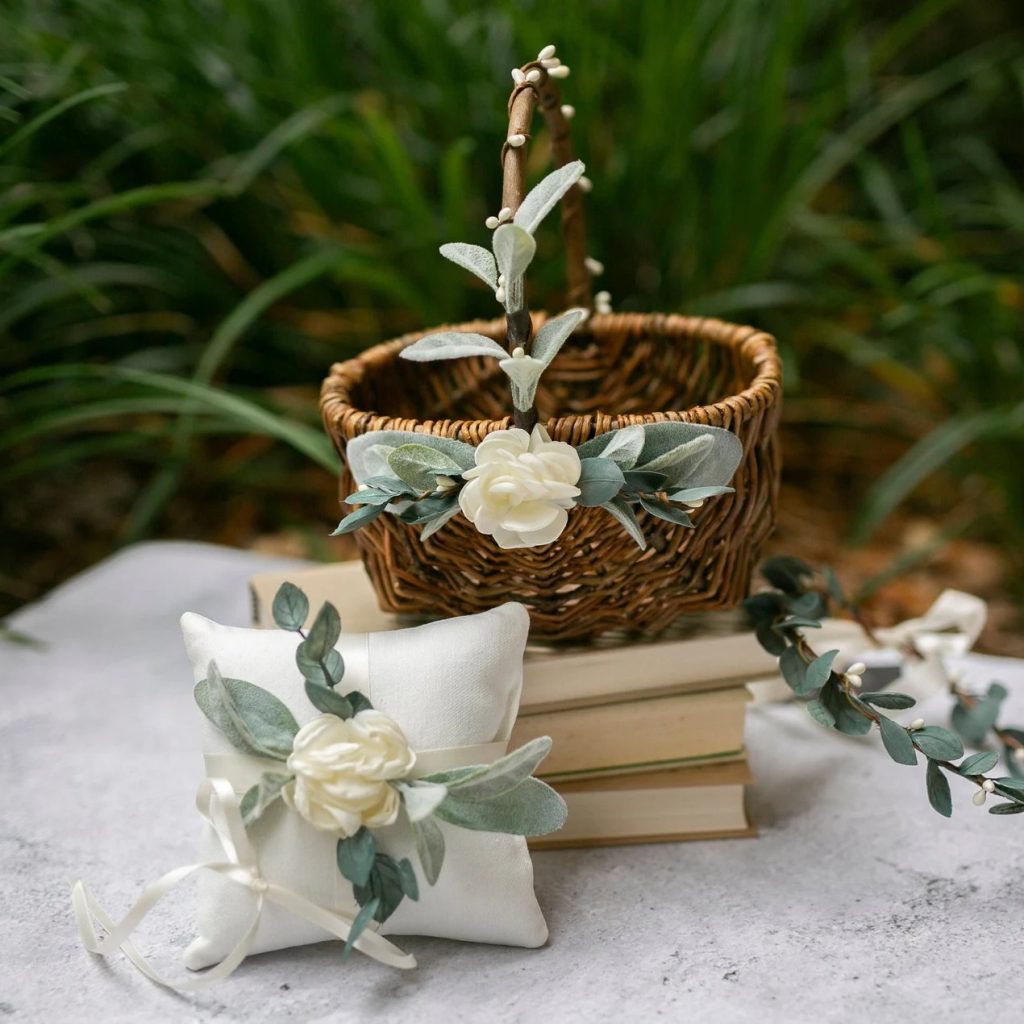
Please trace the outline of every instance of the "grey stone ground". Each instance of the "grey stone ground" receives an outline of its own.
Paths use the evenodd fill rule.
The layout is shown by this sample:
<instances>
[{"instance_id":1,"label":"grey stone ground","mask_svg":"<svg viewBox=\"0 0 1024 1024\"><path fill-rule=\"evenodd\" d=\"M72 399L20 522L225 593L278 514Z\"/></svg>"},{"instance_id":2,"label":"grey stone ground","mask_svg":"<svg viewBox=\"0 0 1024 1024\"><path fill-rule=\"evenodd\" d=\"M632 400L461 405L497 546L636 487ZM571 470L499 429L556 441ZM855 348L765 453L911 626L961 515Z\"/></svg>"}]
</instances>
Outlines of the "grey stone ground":
<instances>
[{"instance_id":1,"label":"grey stone ground","mask_svg":"<svg viewBox=\"0 0 1024 1024\"><path fill-rule=\"evenodd\" d=\"M552 931L548 948L526 951L424 939L399 939L421 962L417 972L396 973L360 957L342 966L337 945L328 944L253 958L221 986L194 997L179 997L144 980L125 960L95 960L79 948L68 900L68 879L84 876L108 910L120 915L150 879L195 857L196 821L191 801L200 766L193 747L190 675L178 636L177 618L186 608L238 625L248 621L246 578L253 572L280 564L264 557L199 545L166 543L137 546L77 579L15 618L14 626L49 642L45 651L0 645L0 756L3 802L0 812L0 1019L16 1022L284 1021L518 1021L925 1022L1022 1019L1020 988L1024 817L997 819L971 806L965 787L956 787L954 819L943 821L926 804L922 770L894 765L868 741L852 742L823 734L793 705L752 709L747 735L756 776L750 809L763 834L755 840L544 853L536 857L538 892ZM160 906L147 921L139 945L169 969L190 937L191 893ZM1024 722L1024 663L972 657L966 664L978 682L997 676L1011 685L1012 719ZM945 700L922 710L937 720Z\"/></svg>"}]
</instances>

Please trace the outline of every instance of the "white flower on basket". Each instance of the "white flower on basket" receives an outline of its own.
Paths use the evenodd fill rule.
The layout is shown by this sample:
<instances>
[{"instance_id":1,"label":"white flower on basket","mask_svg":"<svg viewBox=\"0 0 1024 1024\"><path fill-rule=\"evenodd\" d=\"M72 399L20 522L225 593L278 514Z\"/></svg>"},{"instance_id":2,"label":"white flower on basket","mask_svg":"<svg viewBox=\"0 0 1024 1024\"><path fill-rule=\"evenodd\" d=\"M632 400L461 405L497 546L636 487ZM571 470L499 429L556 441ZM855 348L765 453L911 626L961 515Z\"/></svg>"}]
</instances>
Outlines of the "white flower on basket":
<instances>
[{"instance_id":1,"label":"white flower on basket","mask_svg":"<svg viewBox=\"0 0 1024 1024\"><path fill-rule=\"evenodd\" d=\"M557 540L567 524L568 512L581 492L576 485L581 473L580 459L575 449L567 443L552 441L542 426L536 425L531 434L517 428L493 432L475 449L475 467L462 473L467 482L459 496L461 511L481 533L492 535L502 549L541 546Z\"/></svg>"},{"instance_id":2,"label":"white flower on basket","mask_svg":"<svg viewBox=\"0 0 1024 1024\"><path fill-rule=\"evenodd\" d=\"M392 824L399 813L400 797L389 781L407 777L417 760L397 724L381 711L366 708L347 720L328 714L319 716L300 729L296 736L286 767L295 775L294 782L285 788L283 794L285 801L316 829L336 833L342 837L354 835L360 827L377 828Z\"/></svg>"}]
</instances>

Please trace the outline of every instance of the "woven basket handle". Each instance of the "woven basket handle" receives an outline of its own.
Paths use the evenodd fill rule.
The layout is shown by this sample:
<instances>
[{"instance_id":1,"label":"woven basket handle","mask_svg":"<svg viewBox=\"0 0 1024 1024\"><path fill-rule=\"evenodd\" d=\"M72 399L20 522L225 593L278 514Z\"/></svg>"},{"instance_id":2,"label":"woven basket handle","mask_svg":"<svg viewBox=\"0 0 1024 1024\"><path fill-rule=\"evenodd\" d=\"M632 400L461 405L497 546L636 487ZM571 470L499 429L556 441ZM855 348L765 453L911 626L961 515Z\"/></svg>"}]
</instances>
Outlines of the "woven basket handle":
<instances>
[{"instance_id":1,"label":"woven basket handle","mask_svg":"<svg viewBox=\"0 0 1024 1024\"><path fill-rule=\"evenodd\" d=\"M569 121L563 112L561 92L541 60L537 59L524 65L519 69L523 77L514 88L508 101L509 123L506 140L500 153L503 175L502 207L516 213L524 197L527 146L531 138L530 128L535 110L539 106L550 134L553 158L557 168L575 159L571 143ZM565 243L568 285L568 305L592 308L591 275L586 264L586 246L583 207L583 188L577 183L561 199L561 227ZM507 139L524 136L526 141L519 145L512 145ZM535 71L540 75L533 74L534 82L527 79Z\"/></svg>"}]
</instances>

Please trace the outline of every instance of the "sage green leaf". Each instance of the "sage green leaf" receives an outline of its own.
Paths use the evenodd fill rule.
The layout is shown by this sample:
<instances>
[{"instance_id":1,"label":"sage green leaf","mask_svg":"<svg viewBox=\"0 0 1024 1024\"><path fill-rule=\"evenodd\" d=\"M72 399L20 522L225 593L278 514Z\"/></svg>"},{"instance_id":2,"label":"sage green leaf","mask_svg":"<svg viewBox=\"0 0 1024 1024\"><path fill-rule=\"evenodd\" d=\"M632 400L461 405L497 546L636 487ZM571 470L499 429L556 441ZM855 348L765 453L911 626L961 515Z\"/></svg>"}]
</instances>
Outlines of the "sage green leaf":
<instances>
[{"instance_id":1,"label":"sage green leaf","mask_svg":"<svg viewBox=\"0 0 1024 1024\"><path fill-rule=\"evenodd\" d=\"M1019 798L1024 799L1024 778L1016 777L1005 777L995 780L998 787L1012 793L1019 794Z\"/></svg>"},{"instance_id":2,"label":"sage green leaf","mask_svg":"<svg viewBox=\"0 0 1024 1024\"><path fill-rule=\"evenodd\" d=\"M734 488L722 485L693 487L684 488L668 495L669 500L679 502L702 501L712 497L736 492Z\"/></svg>"},{"instance_id":3,"label":"sage green leaf","mask_svg":"<svg viewBox=\"0 0 1024 1024\"><path fill-rule=\"evenodd\" d=\"M926 776L927 793L932 807L943 816L950 817L952 813L951 793L948 781L936 761L929 758L927 763Z\"/></svg>"},{"instance_id":4,"label":"sage green leaf","mask_svg":"<svg viewBox=\"0 0 1024 1024\"><path fill-rule=\"evenodd\" d=\"M892 759L898 763L910 765L917 765L917 756L911 736L905 728L886 716L880 716L879 721L882 743Z\"/></svg>"},{"instance_id":5,"label":"sage green leaf","mask_svg":"<svg viewBox=\"0 0 1024 1024\"><path fill-rule=\"evenodd\" d=\"M305 641L296 649L296 664L305 679L311 684L332 688L344 677L344 662L340 653L334 649L329 650L323 658L315 658L310 656Z\"/></svg>"},{"instance_id":6,"label":"sage green leaf","mask_svg":"<svg viewBox=\"0 0 1024 1024\"><path fill-rule=\"evenodd\" d=\"M239 809L243 820L243 824L247 827L257 820L271 804L275 802L281 795L284 788L295 777L290 774L269 773L263 773L258 783L251 787L245 794L240 802Z\"/></svg>"},{"instance_id":7,"label":"sage green leaf","mask_svg":"<svg viewBox=\"0 0 1024 1024\"><path fill-rule=\"evenodd\" d=\"M215 663L211 661L206 678L197 684L194 691L195 700L204 714L225 736L241 752L285 761L291 753L298 726L290 711L280 700L267 691L246 681L222 677Z\"/></svg>"},{"instance_id":8,"label":"sage green leaf","mask_svg":"<svg viewBox=\"0 0 1024 1024\"><path fill-rule=\"evenodd\" d=\"M699 435L674 447L652 459L639 464L638 469L646 471L665 472L670 478L679 477L688 477L694 475L701 462L709 455L714 443L713 437L709 435Z\"/></svg>"},{"instance_id":9,"label":"sage green leaf","mask_svg":"<svg viewBox=\"0 0 1024 1024\"><path fill-rule=\"evenodd\" d=\"M584 172L584 165L579 159L566 164L545 176L524 198L513 218L513 223L532 235L545 217L572 186L577 182Z\"/></svg>"},{"instance_id":10,"label":"sage green leaf","mask_svg":"<svg viewBox=\"0 0 1024 1024\"><path fill-rule=\"evenodd\" d=\"M627 503L620 498L615 498L608 502L603 503L601 507L614 517L627 531L632 538L642 550L646 549L646 540L634 513Z\"/></svg>"},{"instance_id":11,"label":"sage green leaf","mask_svg":"<svg viewBox=\"0 0 1024 1024\"><path fill-rule=\"evenodd\" d=\"M372 898L362 906L352 923L342 954L342 961L347 959L355 943L371 921L377 916L380 904L380 898Z\"/></svg>"},{"instance_id":12,"label":"sage green leaf","mask_svg":"<svg viewBox=\"0 0 1024 1024\"><path fill-rule=\"evenodd\" d=\"M285 630L294 631L301 629L305 622L309 612L309 603L308 599L302 590L291 582L283 582L279 588L273 600L272 607L272 614L275 622L278 627Z\"/></svg>"},{"instance_id":13,"label":"sage green leaf","mask_svg":"<svg viewBox=\"0 0 1024 1024\"><path fill-rule=\"evenodd\" d=\"M364 505L343 518L330 536L337 536L350 533L374 521L385 509L385 505Z\"/></svg>"},{"instance_id":14,"label":"sage green leaf","mask_svg":"<svg viewBox=\"0 0 1024 1024\"><path fill-rule=\"evenodd\" d=\"M352 493L344 499L345 504L356 506L362 505L385 506L396 500L396 495L391 491L370 487L365 487Z\"/></svg>"},{"instance_id":15,"label":"sage green leaf","mask_svg":"<svg viewBox=\"0 0 1024 1024\"><path fill-rule=\"evenodd\" d=\"M835 717L824 705L819 699L813 699L806 706L808 713L820 724L828 728L835 727Z\"/></svg>"},{"instance_id":16,"label":"sage green leaf","mask_svg":"<svg viewBox=\"0 0 1024 1024\"><path fill-rule=\"evenodd\" d=\"M806 695L815 692L825 685L831 676L833 663L839 652L838 650L831 650L817 657L807 666L806 675L806 689L802 695Z\"/></svg>"},{"instance_id":17,"label":"sage green leaf","mask_svg":"<svg viewBox=\"0 0 1024 1024\"><path fill-rule=\"evenodd\" d=\"M871 718L857 709L855 699L848 697L841 687L832 682L823 687L819 698L835 719L834 729L846 735L857 736L867 734L873 723Z\"/></svg>"},{"instance_id":18,"label":"sage green leaf","mask_svg":"<svg viewBox=\"0 0 1024 1024\"><path fill-rule=\"evenodd\" d=\"M960 740L952 733L940 727L933 725L914 731L913 740L918 749L928 757L938 760L955 760L963 755L964 749Z\"/></svg>"},{"instance_id":19,"label":"sage green leaf","mask_svg":"<svg viewBox=\"0 0 1024 1024\"><path fill-rule=\"evenodd\" d=\"M436 776L426 776L423 781L433 782L444 781L449 793L463 801L488 801L501 796L517 787L529 777L550 751L552 742L550 737L544 736L532 740L488 765L475 766L474 770L456 779L438 780Z\"/></svg>"},{"instance_id":20,"label":"sage green leaf","mask_svg":"<svg viewBox=\"0 0 1024 1024\"><path fill-rule=\"evenodd\" d=\"M306 657L311 660L326 659L333 650L340 636L341 628L340 617L334 605L326 601L321 607L301 647Z\"/></svg>"},{"instance_id":21,"label":"sage green leaf","mask_svg":"<svg viewBox=\"0 0 1024 1024\"><path fill-rule=\"evenodd\" d=\"M437 532L460 512L460 506L458 500L455 500L447 510L435 516L427 522L420 534L420 540L423 541L427 539Z\"/></svg>"},{"instance_id":22,"label":"sage green leaf","mask_svg":"<svg viewBox=\"0 0 1024 1024\"><path fill-rule=\"evenodd\" d=\"M997 723L1002 704L1008 694L1006 688L998 683L992 683L984 697L978 698L970 708L960 700L956 703L951 716L951 724L958 734L968 743L975 746L983 744L989 733Z\"/></svg>"},{"instance_id":23,"label":"sage green leaf","mask_svg":"<svg viewBox=\"0 0 1024 1024\"><path fill-rule=\"evenodd\" d=\"M598 442L608 439L605 445L599 449L600 457L607 458L615 462L623 469L630 469L634 467L643 448L645 437L643 425L635 425L600 435L593 441Z\"/></svg>"},{"instance_id":24,"label":"sage green leaf","mask_svg":"<svg viewBox=\"0 0 1024 1024\"><path fill-rule=\"evenodd\" d=\"M577 484L581 493L575 500L577 504L586 507L599 507L614 498L624 486L624 477L621 469L612 459L600 457L581 459L581 473Z\"/></svg>"},{"instance_id":25,"label":"sage green leaf","mask_svg":"<svg viewBox=\"0 0 1024 1024\"><path fill-rule=\"evenodd\" d=\"M445 852L445 842L443 833L433 818L427 818L411 824L417 854L425 877L429 885L435 885L442 869Z\"/></svg>"},{"instance_id":26,"label":"sage green leaf","mask_svg":"<svg viewBox=\"0 0 1024 1024\"><path fill-rule=\"evenodd\" d=\"M629 470L623 472L625 481L630 489L638 492L655 493L664 489L668 485L669 479L665 474L651 471Z\"/></svg>"},{"instance_id":27,"label":"sage green leaf","mask_svg":"<svg viewBox=\"0 0 1024 1024\"><path fill-rule=\"evenodd\" d=\"M399 877L400 883L405 896L414 901L417 901L419 896L419 888L413 867L408 858L402 858L398 863Z\"/></svg>"},{"instance_id":28,"label":"sage green leaf","mask_svg":"<svg viewBox=\"0 0 1024 1024\"><path fill-rule=\"evenodd\" d=\"M396 448L388 457L389 467L398 478L420 491L431 491L435 488L437 475L452 476L460 476L462 471L460 465L445 453L423 444L409 443Z\"/></svg>"},{"instance_id":29,"label":"sage green leaf","mask_svg":"<svg viewBox=\"0 0 1024 1024\"><path fill-rule=\"evenodd\" d=\"M542 362L545 367L549 366L573 331L588 316L588 310L581 308L573 308L545 322L536 333L529 354Z\"/></svg>"},{"instance_id":30,"label":"sage green leaf","mask_svg":"<svg viewBox=\"0 0 1024 1024\"><path fill-rule=\"evenodd\" d=\"M527 355L517 357L506 357L499 363L499 367L510 380L514 407L522 411L532 409L540 379L546 367L544 362Z\"/></svg>"},{"instance_id":31,"label":"sage green leaf","mask_svg":"<svg viewBox=\"0 0 1024 1024\"><path fill-rule=\"evenodd\" d=\"M473 332L441 331L424 337L401 350L399 354L402 359L419 362L435 361L466 357L481 356L503 359L509 354L499 343L488 337Z\"/></svg>"},{"instance_id":32,"label":"sage green leaf","mask_svg":"<svg viewBox=\"0 0 1024 1024\"><path fill-rule=\"evenodd\" d=\"M807 667L799 650L796 646L788 646L782 653L779 659L780 670L786 682L794 692L799 695L803 694L807 688Z\"/></svg>"},{"instance_id":33,"label":"sage green leaf","mask_svg":"<svg viewBox=\"0 0 1024 1024\"><path fill-rule=\"evenodd\" d=\"M493 290L497 288L497 281L498 271L493 254L483 247L466 243L446 243L439 248L441 255L476 276Z\"/></svg>"},{"instance_id":34,"label":"sage green leaf","mask_svg":"<svg viewBox=\"0 0 1024 1024\"><path fill-rule=\"evenodd\" d=\"M436 817L460 827L476 830L529 836L549 834L561 828L565 821L567 811L564 801L554 790L536 778L529 777L514 788L491 800L478 800L462 799L452 790L435 812Z\"/></svg>"},{"instance_id":35,"label":"sage green leaf","mask_svg":"<svg viewBox=\"0 0 1024 1024\"><path fill-rule=\"evenodd\" d=\"M1014 756L1014 747L1007 743L1003 747L1004 759L1008 770L1013 776L1024 779L1024 764L1016 760ZM1001 731L1005 734L1015 739L1020 743L1024 744L1024 731L1015 728L1003 727Z\"/></svg>"},{"instance_id":36,"label":"sage green leaf","mask_svg":"<svg viewBox=\"0 0 1024 1024\"><path fill-rule=\"evenodd\" d=\"M417 823L431 816L447 795L448 790L445 785L424 780L419 780L409 783L399 782L395 785L400 791L405 809L410 822Z\"/></svg>"},{"instance_id":37,"label":"sage green leaf","mask_svg":"<svg viewBox=\"0 0 1024 1024\"><path fill-rule=\"evenodd\" d=\"M530 233L515 222L502 224L493 232L492 245L500 274L504 275L506 292L511 284L521 279L533 258L536 250L536 243Z\"/></svg>"},{"instance_id":38,"label":"sage green leaf","mask_svg":"<svg viewBox=\"0 0 1024 1024\"><path fill-rule=\"evenodd\" d=\"M471 445L450 438L409 431L372 431L349 440L344 455L350 471L358 484L370 483L372 478L382 475L393 476L392 471L386 460L393 450L405 444L417 444L430 447L446 455L459 466L460 473L475 466L475 448ZM382 450L387 453L383 465L377 453Z\"/></svg>"},{"instance_id":39,"label":"sage green leaf","mask_svg":"<svg viewBox=\"0 0 1024 1024\"><path fill-rule=\"evenodd\" d=\"M353 709L353 713L357 715L360 711L367 710L371 710L373 706L370 700L364 694L359 691L354 690L345 695Z\"/></svg>"},{"instance_id":40,"label":"sage green leaf","mask_svg":"<svg viewBox=\"0 0 1024 1024\"><path fill-rule=\"evenodd\" d=\"M321 713L334 715L342 719L350 719L354 713L352 706L348 700L331 687L313 682L307 678L305 685L305 692L311 704Z\"/></svg>"},{"instance_id":41,"label":"sage green leaf","mask_svg":"<svg viewBox=\"0 0 1024 1024\"><path fill-rule=\"evenodd\" d=\"M779 657L785 652L788 646L785 638L781 636L772 624L767 621L757 627L755 635L758 642L762 648L770 654Z\"/></svg>"},{"instance_id":42,"label":"sage green leaf","mask_svg":"<svg viewBox=\"0 0 1024 1024\"><path fill-rule=\"evenodd\" d=\"M916 700L908 695L894 692L884 691L872 692L861 692L860 699L864 702L877 707L894 710L904 710L915 706Z\"/></svg>"},{"instance_id":43,"label":"sage green leaf","mask_svg":"<svg viewBox=\"0 0 1024 1024\"><path fill-rule=\"evenodd\" d=\"M693 528L693 523L689 516L686 512L667 503L650 498L640 496L640 504L648 513L658 518L673 524L689 528Z\"/></svg>"},{"instance_id":44,"label":"sage green leaf","mask_svg":"<svg viewBox=\"0 0 1024 1024\"><path fill-rule=\"evenodd\" d=\"M344 877L354 885L362 886L367 884L375 864L376 852L376 842L371 831L363 826L353 836L338 840L336 848L336 859L339 870Z\"/></svg>"},{"instance_id":45,"label":"sage green leaf","mask_svg":"<svg viewBox=\"0 0 1024 1024\"><path fill-rule=\"evenodd\" d=\"M964 775L984 775L997 765L999 758L997 753L990 751L982 751L966 757L957 767Z\"/></svg>"},{"instance_id":46,"label":"sage green leaf","mask_svg":"<svg viewBox=\"0 0 1024 1024\"><path fill-rule=\"evenodd\" d=\"M388 472L384 475L371 477L363 482L368 488L392 495L395 498L417 495L419 492L403 481L390 474L386 461L384 467ZM376 446L380 448L386 448L388 455L395 449L389 446Z\"/></svg>"},{"instance_id":47,"label":"sage green leaf","mask_svg":"<svg viewBox=\"0 0 1024 1024\"><path fill-rule=\"evenodd\" d=\"M448 515L454 508L457 512L459 506L458 491L453 489L447 492L437 495L432 495L412 503L399 514L399 518L404 522L414 525L429 523L442 516Z\"/></svg>"},{"instance_id":48,"label":"sage green leaf","mask_svg":"<svg viewBox=\"0 0 1024 1024\"><path fill-rule=\"evenodd\" d=\"M368 881L365 885L353 885L353 892L358 904L363 905L374 899L379 901L374 917L379 922L385 921L397 908L405 896L405 892L402 882L402 873L398 863L391 856L377 852Z\"/></svg>"},{"instance_id":49,"label":"sage green leaf","mask_svg":"<svg viewBox=\"0 0 1024 1024\"><path fill-rule=\"evenodd\" d=\"M1003 803L990 806L989 811L990 814L1003 815L1024 813L1024 803L1014 803Z\"/></svg>"}]
</instances>

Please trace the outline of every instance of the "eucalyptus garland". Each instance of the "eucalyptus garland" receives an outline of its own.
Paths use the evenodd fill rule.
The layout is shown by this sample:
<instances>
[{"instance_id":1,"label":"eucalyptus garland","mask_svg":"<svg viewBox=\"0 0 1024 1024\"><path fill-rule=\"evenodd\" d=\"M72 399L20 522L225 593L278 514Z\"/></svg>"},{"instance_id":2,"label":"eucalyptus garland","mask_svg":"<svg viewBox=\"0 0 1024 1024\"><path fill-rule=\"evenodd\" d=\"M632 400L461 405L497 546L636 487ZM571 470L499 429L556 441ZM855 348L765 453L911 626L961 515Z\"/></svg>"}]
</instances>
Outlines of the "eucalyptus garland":
<instances>
[{"instance_id":1,"label":"eucalyptus garland","mask_svg":"<svg viewBox=\"0 0 1024 1024\"><path fill-rule=\"evenodd\" d=\"M916 702L910 695L885 690L869 692L861 690L865 665L859 662L841 671L835 668L838 649L819 654L808 641L804 630L820 628L822 619L834 608L846 612L863 624L859 610L828 567L818 572L799 558L784 555L766 562L760 571L771 588L751 596L743 603L762 648L778 658L782 676L814 720L822 726L850 736L862 736L878 728L883 749L897 764L918 765L918 753L924 757L927 794L932 807L946 818L953 812L948 775L956 776L978 787L972 801L980 806L991 793L1006 799L988 808L993 815L1024 814L1024 730L996 724L1006 688L995 682L981 695L966 692L954 681L950 687L955 700L950 722L953 731L915 719L905 726L882 712L912 709ZM965 757L964 743L980 748L992 739L1002 750L980 750ZM1001 752L1008 775L991 777L989 773L999 764ZM904 652L908 657L921 656L911 648Z\"/></svg>"}]
</instances>

